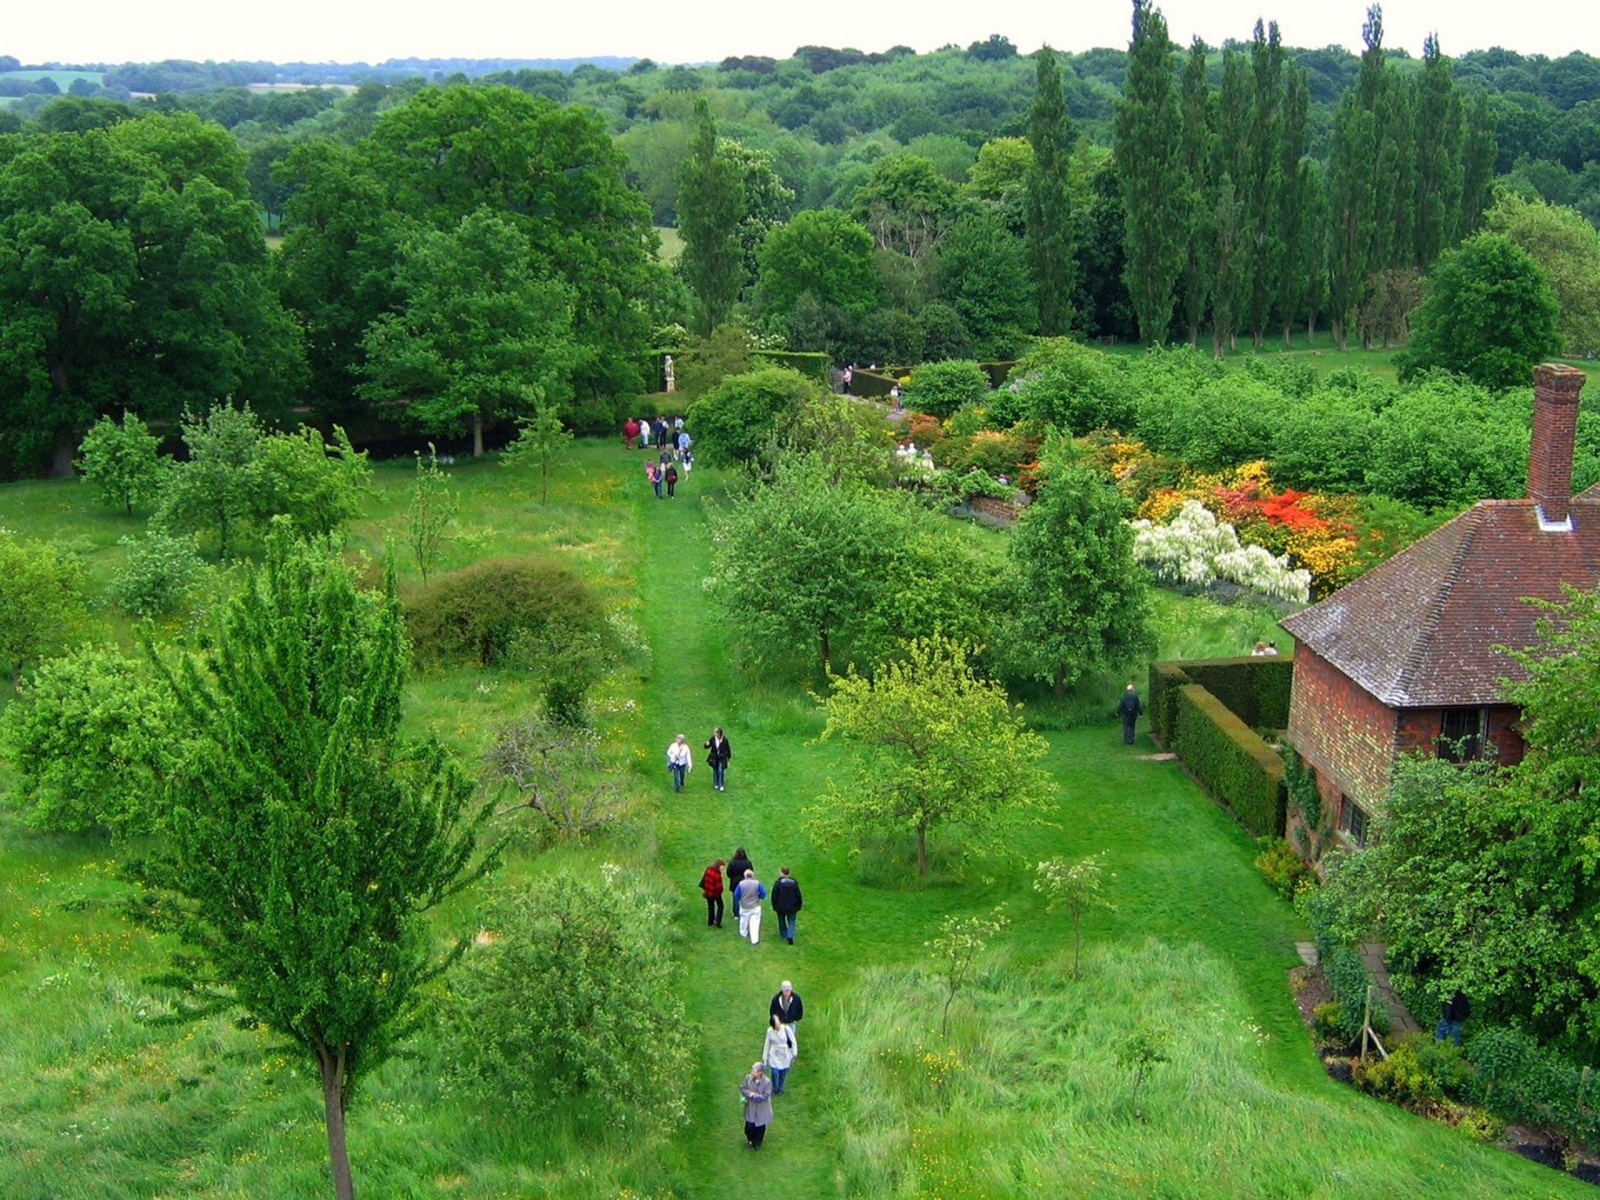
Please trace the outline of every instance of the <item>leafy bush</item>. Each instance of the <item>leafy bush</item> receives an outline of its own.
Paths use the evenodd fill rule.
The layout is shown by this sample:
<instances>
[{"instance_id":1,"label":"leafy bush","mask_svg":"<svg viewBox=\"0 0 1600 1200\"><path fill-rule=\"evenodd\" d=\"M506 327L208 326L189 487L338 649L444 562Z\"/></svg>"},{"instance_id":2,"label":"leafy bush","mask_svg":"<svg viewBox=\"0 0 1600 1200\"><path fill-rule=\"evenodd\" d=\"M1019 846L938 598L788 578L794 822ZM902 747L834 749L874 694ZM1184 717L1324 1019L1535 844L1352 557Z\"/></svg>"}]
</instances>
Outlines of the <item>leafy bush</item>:
<instances>
[{"instance_id":1,"label":"leafy bush","mask_svg":"<svg viewBox=\"0 0 1600 1200\"><path fill-rule=\"evenodd\" d=\"M1142 519L1135 522L1134 557L1164 583L1205 588L1221 578L1274 599L1304 603L1309 598L1311 577L1309 570L1291 568L1287 556L1276 556L1260 545L1243 545L1233 525L1220 521L1198 500L1185 500L1177 515L1164 525Z\"/></svg>"},{"instance_id":2,"label":"leafy bush","mask_svg":"<svg viewBox=\"0 0 1600 1200\"><path fill-rule=\"evenodd\" d=\"M1344 1016L1342 1006L1336 1001L1329 1001L1315 1006L1312 1012L1311 1029L1314 1036L1319 1042L1348 1042L1344 1030Z\"/></svg>"},{"instance_id":3,"label":"leafy bush","mask_svg":"<svg viewBox=\"0 0 1600 1200\"><path fill-rule=\"evenodd\" d=\"M1281 837L1258 838L1261 851L1254 860L1254 865L1263 876L1270 888L1282 898L1292 900L1296 892L1301 886L1310 884L1315 878L1314 872L1306 865L1294 847Z\"/></svg>"},{"instance_id":4,"label":"leafy bush","mask_svg":"<svg viewBox=\"0 0 1600 1200\"><path fill-rule=\"evenodd\" d=\"M994 476L1005 474L1014 478L1021 464L1032 457L1022 439L1011 434L988 430L982 430L968 438L950 437L940 444L936 459L953 470L963 471L976 470Z\"/></svg>"},{"instance_id":5,"label":"leafy bush","mask_svg":"<svg viewBox=\"0 0 1600 1200\"><path fill-rule=\"evenodd\" d=\"M113 576L108 589L110 599L124 611L135 616L150 617L172 613L181 608L190 591L207 569L202 559L195 535L173 536L154 530L144 539L124 537L118 542L128 549L125 563Z\"/></svg>"},{"instance_id":6,"label":"leafy bush","mask_svg":"<svg viewBox=\"0 0 1600 1200\"><path fill-rule=\"evenodd\" d=\"M1461 507L1489 497L1513 498L1524 492L1529 442L1527 410L1521 396L1515 404L1458 380L1435 376L1397 398L1377 419L1375 438L1368 451L1366 483L1374 492L1425 508Z\"/></svg>"},{"instance_id":7,"label":"leafy bush","mask_svg":"<svg viewBox=\"0 0 1600 1200\"><path fill-rule=\"evenodd\" d=\"M1171 396L1163 421L1140 430L1155 448L1175 453L1198 469L1211 471L1267 457L1272 453L1277 419L1285 407L1285 399L1276 389L1261 381L1237 374L1223 377L1198 390Z\"/></svg>"},{"instance_id":8,"label":"leafy bush","mask_svg":"<svg viewBox=\"0 0 1600 1200\"><path fill-rule=\"evenodd\" d=\"M1445 1099L1462 1094L1468 1085L1471 1071L1453 1043L1438 1043L1426 1035L1413 1034L1400 1038L1390 1047L1388 1058L1377 1057L1352 1063L1353 1083L1377 1097L1427 1115L1432 1114Z\"/></svg>"},{"instance_id":9,"label":"leafy bush","mask_svg":"<svg viewBox=\"0 0 1600 1200\"><path fill-rule=\"evenodd\" d=\"M599 871L569 871L535 881L527 891L503 894L489 911L486 929L457 978L456 994L444 1017L454 1083L492 1105L508 1104L522 1113L544 1112L570 1101L624 1127L671 1126L687 1119L687 1088L692 1079L691 1033L677 992L675 960L662 935L673 925L666 884L607 863Z\"/></svg>"},{"instance_id":10,"label":"leafy bush","mask_svg":"<svg viewBox=\"0 0 1600 1200\"><path fill-rule=\"evenodd\" d=\"M597 595L581 575L557 563L530 559L490 559L435 577L407 598L406 618L417 661L425 667L448 664L525 667L543 674L551 717L571 719L575 702L580 709L582 694L603 674L617 653L615 632Z\"/></svg>"},{"instance_id":11,"label":"leafy bush","mask_svg":"<svg viewBox=\"0 0 1600 1200\"><path fill-rule=\"evenodd\" d=\"M1503 1120L1519 1124L1556 1127L1572 1139L1592 1145L1600 1141L1600 1078L1550 1048L1539 1046L1529 1034L1514 1028L1490 1027L1479 1030L1467 1043L1466 1053L1475 1068L1471 1086L1474 1099Z\"/></svg>"},{"instance_id":12,"label":"leafy bush","mask_svg":"<svg viewBox=\"0 0 1600 1200\"><path fill-rule=\"evenodd\" d=\"M1258 836L1280 837L1284 834L1286 805L1282 759L1256 734L1203 687L1191 684L1178 689L1171 748L1215 797L1229 807L1241 824Z\"/></svg>"},{"instance_id":13,"label":"leafy bush","mask_svg":"<svg viewBox=\"0 0 1600 1200\"><path fill-rule=\"evenodd\" d=\"M52 833L99 833L132 836L149 832L155 824L156 802L164 767L178 751L178 718L167 690L157 686L142 667L112 648L88 646L42 664L0 722L0 740L17 776L11 800L26 811L28 823Z\"/></svg>"},{"instance_id":14,"label":"leafy bush","mask_svg":"<svg viewBox=\"0 0 1600 1200\"><path fill-rule=\"evenodd\" d=\"M787 368L771 367L728 377L692 404L685 418L694 438L697 457L709 466L753 463L795 411L807 400L816 395L820 386L816 381Z\"/></svg>"},{"instance_id":15,"label":"leafy bush","mask_svg":"<svg viewBox=\"0 0 1600 1200\"><path fill-rule=\"evenodd\" d=\"M1353 947L1342 945L1328 946L1319 938L1319 948L1322 971L1340 1008L1341 1022L1337 1028L1343 1039L1352 1043L1361 1036L1363 1015L1366 1010L1367 990L1371 981L1360 955ZM1388 1011L1381 998L1375 995L1371 1015L1372 1025L1380 1034L1388 1031L1390 1024Z\"/></svg>"},{"instance_id":16,"label":"leafy bush","mask_svg":"<svg viewBox=\"0 0 1600 1200\"><path fill-rule=\"evenodd\" d=\"M1051 338L1038 342L1012 371L1010 387L1016 388L1028 415L1039 418L1077 436L1098 429L1130 430L1135 423L1136 407L1121 370L1106 354L1064 338Z\"/></svg>"},{"instance_id":17,"label":"leafy bush","mask_svg":"<svg viewBox=\"0 0 1600 1200\"><path fill-rule=\"evenodd\" d=\"M0 671L9 671L15 685L23 667L64 648L78 635L88 619L87 574L78 557L55 546L19 537L0 527Z\"/></svg>"},{"instance_id":18,"label":"leafy bush","mask_svg":"<svg viewBox=\"0 0 1600 1200\"><path fill-rule=\"evenodd\" d=\"M975 361L956 359L924 364L916 369L904 393L904 402L910 408L939 417L949 417L964 405L981 403L989 391L988 376Z\"/></svg>"}]
</instances>

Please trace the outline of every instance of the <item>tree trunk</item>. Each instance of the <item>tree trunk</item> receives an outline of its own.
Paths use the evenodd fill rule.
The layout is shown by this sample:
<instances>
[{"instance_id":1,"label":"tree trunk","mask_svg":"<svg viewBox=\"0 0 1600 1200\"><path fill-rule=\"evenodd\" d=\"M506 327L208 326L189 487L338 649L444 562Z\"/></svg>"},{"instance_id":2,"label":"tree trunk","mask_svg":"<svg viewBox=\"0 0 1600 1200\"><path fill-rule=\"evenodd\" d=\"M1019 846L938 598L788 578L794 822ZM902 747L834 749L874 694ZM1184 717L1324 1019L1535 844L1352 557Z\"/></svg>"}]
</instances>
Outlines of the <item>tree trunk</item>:
<instances>
[{"instance_id":1,"label":"tree trunk","mask_svg":"<svg viewBox=\"0 0 1600 1200\"><path fill-rule=\"evenodd\" d=\"M1198 349L1198 344L1199 328L1198 324L1191 324L1189 327L1189 333L1188 338L1189 344L1192 349Z\"/></svg>"},{"instance_id":2,"label":"tree trunk","mask_svg":"<svg viewBox=\"0 0 1600 1200\"><path fill-rule=\"evenodd\" d=\"M1065 697L1066 692L1066 674L1065 669L1058 666L1053 683L1054 695L1059 698Z\"/></svg>"},{"instance_id":3,"label":"tree trunk","mask_svg":"<svg viewBox=\"0 0 1600 1200\"><path fill-rule=\"evenodd\" d=\"M353 1200L354 1194L347 1149L343 1087L346 1048L335 1049L325 1046L318 1046L318 1055L322 1073L325 1109L325 1119L332 1176L337 1200Z\"/></svg>"},{"instance_id":4,"label":"tree trunk","mask_svg":"<svg viewBox=\"0 0 1600 1200\"><path fill-rule=\"evenodd\" d=\"M926 846L926 824L919 824L917 829L918 873L919 877L926 875L928 871L928 858Z\"/></svg>"},{"instance_id":5,"label":"tree trunk","mask_svg":"<svg viewBox=\"0 0 1600 1200\"><path fill-rule=\"evenodd\" d=\"M74 458L77 442L73 435L73 431L63 429L56 432L53 443L50 474L52 478L72 478L75 473Z\"/></svg>"},{"instance_id":6,"label":"tree trunk","mask_svg":"<svg viewBox=\"0 0 1600 1200\"><path fill-rule=\"evenodd\" d=\"M820 651L825 674L831 673L831 649L828 629L824 626L819 633Z\"/></svg>"},{"instance_id":7,"label":"tree trunk","mask_svg":"<svg viewBox=\"0 0 1600 1200\"><path fill-rule=\"evenodd\" d=\"M484 453L482 421L481 411L475 411L473 415L473 458L481 458Z\"/></svg>"}]
</instances>

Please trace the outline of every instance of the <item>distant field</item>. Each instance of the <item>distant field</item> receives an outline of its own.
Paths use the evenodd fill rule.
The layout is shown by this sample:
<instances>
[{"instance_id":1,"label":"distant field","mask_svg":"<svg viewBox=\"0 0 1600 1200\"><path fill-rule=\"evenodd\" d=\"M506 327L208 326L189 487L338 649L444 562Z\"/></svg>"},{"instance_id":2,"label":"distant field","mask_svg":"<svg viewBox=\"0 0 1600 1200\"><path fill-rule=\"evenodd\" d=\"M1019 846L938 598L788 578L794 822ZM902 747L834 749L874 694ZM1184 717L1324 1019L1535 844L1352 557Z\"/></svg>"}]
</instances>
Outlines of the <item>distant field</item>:
<instances>
[{"instance_id":1,"label":"distant field","mask_svg":"<svg viewBox=\"0 0 1600 1200\"><path fill-rule=\"evenodd\" d=\"M683 242L680 234L675 228L658 226L654 228L661 241L661 247L658 257L664 264L675 264L681 256L683 249Z\"/></svg>"},{"instance_id":2,"label":"distant field","mask_svg":"<svg viewBox=\"0 0 1600 1200\"><path fill-rule=\"evenodd\" d=\"M0 78L7 78L32 81L47 78L52 78L64 93L74 81L81 79L87 80L98 86L103 82L104 72L57 70L19 70L0 73Z\"/></svg>"}]
</instances>

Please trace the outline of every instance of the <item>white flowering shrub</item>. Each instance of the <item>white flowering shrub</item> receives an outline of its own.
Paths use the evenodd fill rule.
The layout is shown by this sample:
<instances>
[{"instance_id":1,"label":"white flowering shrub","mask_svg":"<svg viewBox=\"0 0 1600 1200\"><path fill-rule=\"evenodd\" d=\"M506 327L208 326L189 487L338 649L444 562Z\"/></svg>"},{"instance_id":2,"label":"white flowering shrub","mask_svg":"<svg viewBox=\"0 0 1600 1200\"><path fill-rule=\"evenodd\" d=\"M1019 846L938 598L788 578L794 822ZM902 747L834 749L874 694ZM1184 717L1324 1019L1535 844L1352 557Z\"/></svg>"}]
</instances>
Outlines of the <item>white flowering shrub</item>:
<instances>
[{"instance_id":1,"label":"white flowering shrub","mask_svg":"<svg viewBox=\"0 0 1600 1200\"><path fill-rule=\"evenodd\" d=\"M1162 582L1203 587L1221 578L1278 600L1304 603L1309 599L1310 571L1290 568L1287 558L1275 556L1261 546L1243 546L1233 525L1221 521L1201 503L1191 500L1164 526L1145 520L1135 520L1134 557Z\"/></svg>"}]
</instances>

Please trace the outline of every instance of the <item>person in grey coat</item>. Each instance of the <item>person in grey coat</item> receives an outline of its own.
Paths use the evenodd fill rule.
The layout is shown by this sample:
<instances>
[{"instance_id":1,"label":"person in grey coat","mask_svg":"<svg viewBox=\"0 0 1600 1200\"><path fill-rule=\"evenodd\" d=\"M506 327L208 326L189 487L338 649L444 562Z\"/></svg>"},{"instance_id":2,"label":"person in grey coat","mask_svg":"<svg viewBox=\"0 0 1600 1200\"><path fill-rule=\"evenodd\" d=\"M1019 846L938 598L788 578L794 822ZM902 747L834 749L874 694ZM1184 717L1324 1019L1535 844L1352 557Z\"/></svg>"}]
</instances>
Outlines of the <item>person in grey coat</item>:
<instances>
[{"instance_id":1,"label":"person in grey coat","mask_svg":"<svg viewBox=\"0 0 1600 1200\"><path fill-rule=\"evenodd\" d=\"M767 1125L771 1123L773 1111L771 1100L773 1089L771 1080L766 1077L764 1064L758 1060L752 1066L749 1074L740 1086L740 1093L744 1100L745 1135L748 1147L758 1150L762 1147Z\"/></svg>"}]
</instances>

